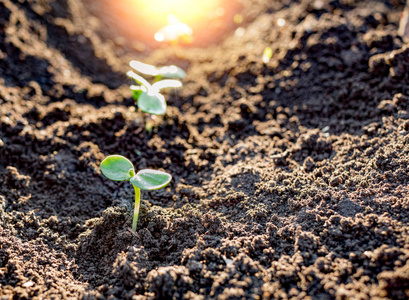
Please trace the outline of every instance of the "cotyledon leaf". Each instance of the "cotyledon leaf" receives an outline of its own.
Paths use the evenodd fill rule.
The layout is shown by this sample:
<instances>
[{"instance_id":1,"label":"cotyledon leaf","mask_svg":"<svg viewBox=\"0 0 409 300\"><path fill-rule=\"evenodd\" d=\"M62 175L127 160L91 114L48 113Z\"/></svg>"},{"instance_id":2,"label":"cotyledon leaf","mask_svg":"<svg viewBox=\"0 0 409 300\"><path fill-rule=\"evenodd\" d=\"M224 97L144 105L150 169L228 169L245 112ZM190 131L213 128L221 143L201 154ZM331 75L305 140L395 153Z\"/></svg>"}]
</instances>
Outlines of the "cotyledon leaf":
<instances>
[{"instance_id":1,"label":"cotyledon leaf","mask_svg":"<svg viewBox=\"0 0 409 300\"><path fill-rule=\"evenodd\" d=\"M146 92L148 91L146 87L142 85L140 86L135 85L131 85L130 87L131 91L139 91Z\"/></svg>"},{"instance_id":2,"label":"cotyledon leaf","mask_svg":"<svg viewBox=\"0 0 409 300\"><path fill-rule=\"evenodd\" d=\"M135 186L143 190L154 190L162 188L166 186L171 181L172 177L171 175L165 172L160 171L156 170L146 169L138 172L135 176L130 179L130 182Z\"/></svg>"},{"instance_id":3,"label":"cotyledon leaf","mask_svg":"<svg viewBox=\"0 0 409 300\"><path fill-rule=\"evenodd\" d=\"M137 102L138 107L143 111L147 113L157 115L161 115L165 114L167 106L164 96L159 93L143 92L139 95Z\"/></svg>"},{"instance_id":4,"label":"cotyledon leaf","mask_svg":"<svg viewBox=\"0 0 409 300\"><path fill-rule=\"evenodd\" d=\"M159 69L159 74L165 78L172 78L183 79L186 75L185 71L182 69L174 65L170 65L172 66L166 66Z\"/></svg>"},{"instance_id":5,"label":"cotyledon leaf","mask_svg":"<svg viewBox=\"0 0 409 300\"><path fill-rule=\"evenodd\" d=\"M146 75L154 76L158 76L159 75L165 78L174 78L183 79L186 75L185 71L179 67L175 66L176 65L166 66L158 68L152 65L146 64L139 61L132 60L129 65L137 71Z\"/></svg>"},{"instance_id":6,"label":"cotyledon leaf","mask_svg":"<svg viewBox=\"0 0 409 300\"><path fill-rule=\"evenodd\" d=\"M153 83L152 88L152 89L154 92L158 92L162 89L167 88L175 88L182 87L182 83L181 82L177 80L166 79Z\"/></svg>"},{"instance_id":7,"label":"cotyledon leaf","mask_svg":"<svg viewBox=\"0 0 409 300\"><path fill-rule=\"evenodd\" d=\"M100 167L103 174L108 178L112 180L118 181L122 181L130 179L134 174L134 167L131 161L124 157L120 155L110 155L103 160Z\"/></svg>"},{"instance_id":8,"label":"cotyledon leaf","mask_svg":"<svg viewBox=\"0 0 409 300\"><path fill-rule=\"evenodd\" d=\"M132 96L135 101L137 101L142 93L145 92L147 92L147 88L144 86L131 85L130 88L132 92Z\"/></svg>"},{"instance_id":9,"label":"cotyledon leaf","mask_svg":"<svg viewBox=\"0 0 409 300\"><path fill-rule=\"evenodd\" d=\"M147 64L143 63L139 61L132 60L130 63L130 66L139 72L144 74L154 76L159 75L159 69L154 66Z\"/></svg>"}]
</instances>

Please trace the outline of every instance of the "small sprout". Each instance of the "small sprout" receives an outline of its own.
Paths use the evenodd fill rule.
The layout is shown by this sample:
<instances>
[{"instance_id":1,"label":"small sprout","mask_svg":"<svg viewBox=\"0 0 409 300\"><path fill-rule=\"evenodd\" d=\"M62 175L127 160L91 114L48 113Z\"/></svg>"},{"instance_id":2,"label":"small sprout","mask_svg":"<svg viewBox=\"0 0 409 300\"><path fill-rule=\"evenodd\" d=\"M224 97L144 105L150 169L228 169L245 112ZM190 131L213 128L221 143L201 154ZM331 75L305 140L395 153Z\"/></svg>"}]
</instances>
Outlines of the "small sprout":
<instances>
[{"instance_id":1,"label":"small sprout","mask_svg":"<svg viewBox=\"0 0 409 300\"><path fill-rule=\"evenodd\" d=\"M272 56L272 49L270 47L266 47L264 50L262 58L262 60L266 65L269 62Z\"/></svg>"},{"instance_id":2,"label":"small sprout","mask_svg":"<svg viewBox=\"0 0 409 300\"><path fill-rule=\"evenodd\" d=\"M146 79L132 71L127 72L127 75L135 80L140 85L131 85L130 89L132 90L133 98L136 102L139 108L144 112L154 115L162 115L166 112L167 104L164 96L159 92L163 89L168 88L177 88L183 86L180 81L173 79L161 79L164 78L172 78L181 79L185 77L186 73L180 68L174 65L162 67L160 68L137 61L131 61L130 66L140 73L151 76L154 76L154 83L150 84Z\"/></svg>"},{"instance_id":3,"label":"small sprout","mask_svg":"<svg viewBox=\"0 0 409 300\"><path fill-rule=\"evenodd\" d=\"M115 181L129 181L133 186L135 190L135 201L132 228L135 232L139 215L140 199L140 189L145 190L154 190L162 188L168 185L173 177L169 174L161 171L148 169L142 170L135 174L133 163L123 156L119 155L110 155L103 160L100 167L103 174L108 178Z\"/></svg>"},{"instance_id":4,"label":"small sprout","mask_svg":"<svg viewBox=\"0 0 409 300\"><path fill-rule=\"evenodd\" d=\"M133 98L135 99L138 106L142 111L154 115L162 115L166 112L167 104L165 99L163 95L158 90L154 91L151 85L149 83L149 87L143 86L138 86L132 85L130 88L133 93ZM132 77L132 74L130 75L131 70L128 75Z\"/></svg>"}]
</instances>

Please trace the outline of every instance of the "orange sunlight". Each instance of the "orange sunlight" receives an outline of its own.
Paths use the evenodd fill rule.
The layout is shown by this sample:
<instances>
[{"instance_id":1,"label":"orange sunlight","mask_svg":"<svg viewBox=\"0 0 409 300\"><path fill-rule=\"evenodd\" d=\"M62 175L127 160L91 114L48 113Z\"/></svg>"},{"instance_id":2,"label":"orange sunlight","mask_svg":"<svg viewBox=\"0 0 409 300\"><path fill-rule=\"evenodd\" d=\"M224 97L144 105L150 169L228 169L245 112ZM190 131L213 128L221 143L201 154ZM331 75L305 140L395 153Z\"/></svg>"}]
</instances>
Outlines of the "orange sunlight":
<instances>
[{"instance_id":1,"label":"orange sunlight","mask_svg":"<svg viewBox=\"0 0 409 300\"><path fill-rule=\"evenodd\" d=\"M220 0L125 0L130 3L128 8L137 10L143 15L150 19L150 22L155 23L156 27L162 27L167 25L167 19L170 14L176 16L179 21L186 24L191 27L202 20L207 18L211 15L217 13L217 9L220 3Z\"/></svg>"},{"instance_id":2,"label":"orange sunlight","mask_svg":"<svg viewBox=\"0 0 409 300\"><path fill-rule=\"evenodd\" d=\"M109 0L105 1L110 4L110 12L117 16L119 25L136 38L151 45L160 42L166 42L172 44L176 39L176 43L188 44L192 42L195 43L207 43L216 39L230 28L234 26L233 17L237 12L239 8L235 0L123 0L119 1Z\"/></svg>"}]
</instances>

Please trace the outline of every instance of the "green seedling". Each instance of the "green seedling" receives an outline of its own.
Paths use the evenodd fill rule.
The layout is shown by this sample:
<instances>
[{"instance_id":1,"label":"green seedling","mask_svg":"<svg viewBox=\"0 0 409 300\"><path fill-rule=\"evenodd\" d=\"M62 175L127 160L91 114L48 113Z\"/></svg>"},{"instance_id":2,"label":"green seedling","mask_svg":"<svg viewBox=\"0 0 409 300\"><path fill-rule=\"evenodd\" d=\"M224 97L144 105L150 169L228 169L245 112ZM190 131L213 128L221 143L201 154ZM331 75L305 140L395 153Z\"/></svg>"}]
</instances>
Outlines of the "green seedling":
<instances>
[{"instance_id":1,"label":"green seedling","mask_svg":"<svg viewBox=\"0 0 409 300\"><path fill-rule=\"evenodd\" d=\"M182 86L182 83L178 80L174 80L184 78L186 74L182 69L173 65L157 68L154 66L142 63L138 61L131 61L130 66L140 73L155 77L152 85L146 79L132 71L128 71L127 75L135 80L140 85L132 85L131 89L133 93L133 97L140 109L145 112L154 115L161 115L166 112L167 104L165 98L160 92L162 89L169 88L177 88ZM172 78L170 79L162 79L164 78Z\"/></svg>"},{"instance_id":2,"label":"green seedling","mask_svg":"<svg viewBox=\"0 0 409 300\"><path fill-rule=\"evenodd\" d=\"M186 74L182 69L174 65L162 67L160 68L137 61L131 61L130 66L142 74L154 77L152 85L143 77L132 71L127 72L127 75L135 80L140 85L131 85L130 88L133 94L133 98L138 106L142 111L151 115L161 115L165 114L167 106L165 98L160 92L162 89L169 88L177 88L182 86L182 83L178 80L174 80L184 78ZM151 122L153 118L150 116L146 124L146 129L151 132L152 126ZM162 79L164 78L172 78L170 79Z\"/></svg>"},{"instance_id":3,"label":"green seedling","mask_svg":"<svg viewBox=\"0 0 409 300\"><path fill-rule=\"evenodd\" d=\"M173 87L174 88L183 86L181 82L176 80L164 80L158 81L152 84L152 85L141 76L132 71L128 71L127 75L134 79L140 86L135 85L131 85L130 89L133 93L133 97L137 104L140 109L144 112L154 115L162 115L166 112L167 104L164 96L160 92L161 89Z\"/></svg>"},{"instance_id":4,"label":"green seedling","mask_svg":"<svg viewBox=\"0 0 409 300\"><path fill-rule=\"evenodd\" d=\"M133 185L135 192L135 200L133 217L132 228L135 232L136 230L139 213L140 201L140 189L145 190L156 190L164 187L168 185L173 177L169 174L161 171L148 169L142 170L135 174L133 163L123 156L119 155L110 155L103 160L100 167L103 174L108 178L115 181L128 181Z\"/></svg>"}]
</instances>

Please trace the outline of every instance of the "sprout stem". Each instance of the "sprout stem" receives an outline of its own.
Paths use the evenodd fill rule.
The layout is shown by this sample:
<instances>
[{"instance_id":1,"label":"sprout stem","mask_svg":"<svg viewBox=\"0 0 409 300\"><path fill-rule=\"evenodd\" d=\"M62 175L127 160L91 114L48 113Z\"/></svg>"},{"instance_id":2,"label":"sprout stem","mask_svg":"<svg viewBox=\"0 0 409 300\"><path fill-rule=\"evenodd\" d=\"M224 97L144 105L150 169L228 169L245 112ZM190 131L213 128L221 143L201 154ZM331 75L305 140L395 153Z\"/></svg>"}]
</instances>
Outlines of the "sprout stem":
<instances>
[{"instance_id":1,"label":"sprout stem","mask_svg":"<svg viewBox=\"0 0 409 300\"><path fill-rule=\"evenodd\" d=\"M160 75L156 75L154 78L153 83L155 83L163 79L161 78L164 76Z\"/></svg>"},{"instance_id":2,"label":"sprout stem","mask_svg":"<svg viewBox=\"0 0 409 300\"><path fill-rule=\"evenodd\" d=\"M139 214L140 200L140 188L137 187L133 185L133 186L135 190L135 197L134 212L132 226L132 230L136 232L137 223Z\"/></svg>"},{"instance_id":3,"label":"sprout stem","mask_svg":"<svg viewBox=\"0 0 409 300\"><path fill-rule=\"evenodd\" d=\"M145 124L145 130L150 133L152 132L153 128L153 121L151 113L150 115L149 113L148 118Z\"/></svg>"}]
</instances>

